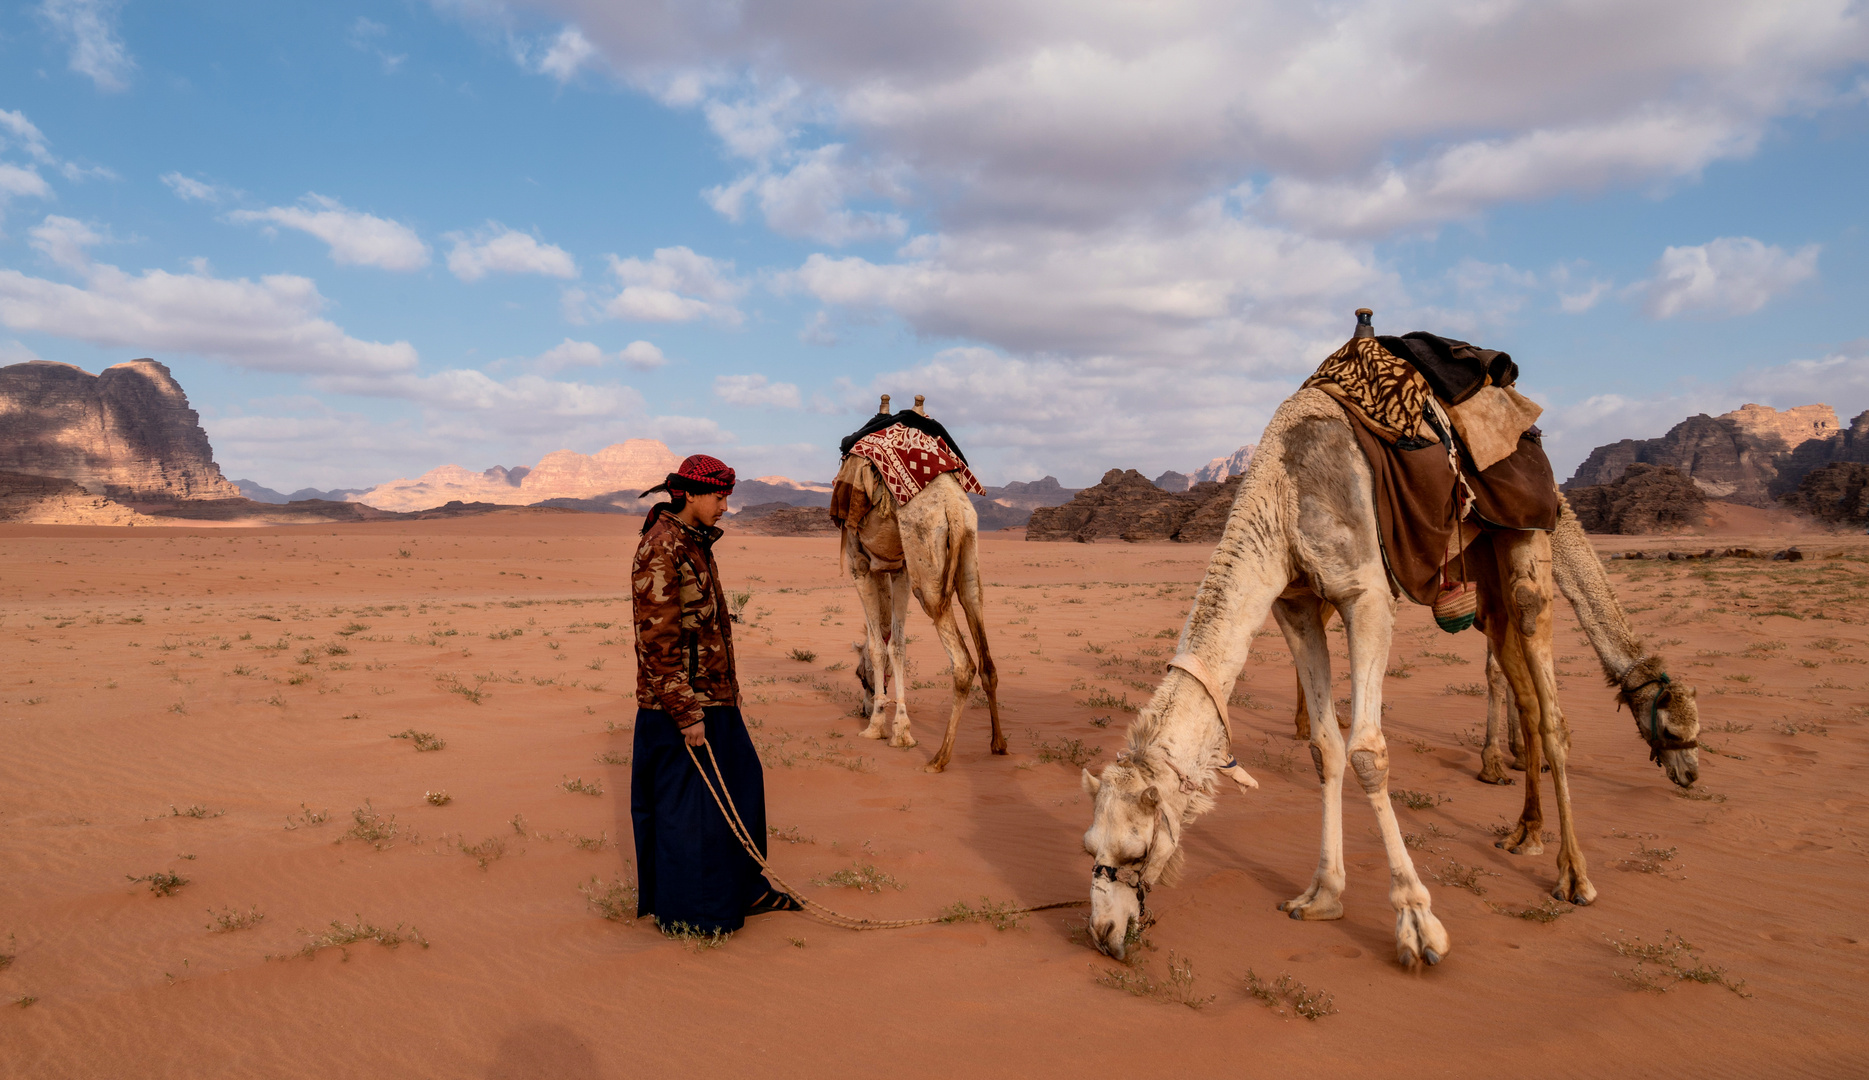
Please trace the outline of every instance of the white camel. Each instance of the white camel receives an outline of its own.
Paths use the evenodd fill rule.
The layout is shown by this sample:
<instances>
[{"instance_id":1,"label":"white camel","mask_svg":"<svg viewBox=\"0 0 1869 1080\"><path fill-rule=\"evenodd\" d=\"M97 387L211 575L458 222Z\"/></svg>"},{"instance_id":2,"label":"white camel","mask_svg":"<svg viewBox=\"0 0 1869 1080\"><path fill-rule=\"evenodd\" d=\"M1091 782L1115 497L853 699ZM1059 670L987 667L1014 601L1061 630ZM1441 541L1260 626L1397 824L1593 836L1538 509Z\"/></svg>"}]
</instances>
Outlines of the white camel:
<instances>
[{"instance_id":1,"label":"white camel","mask_svg":"<svg viewBox=\"0 0 1869 1080\"><path fill-rule=\"evenodd\" d=\"M930 773L942 772L950 761L960 719L978 674L984 689L992 726L991 753L1007 753L997 705L997 673L986 638L978 560L978 515L953 473L938 475L906 504L898 504L873 466L854 456L846 463L872 504L861 520L844 522L841 539L843 559L853 578L864 610L866 638L858 647L858 677L865 687L866 738L888 737L892 747L915 747L908 707L906 615L911 591L931 619L951 663L953 703L941 748L923 768ZM956 597L966 617L978 657L977 666L961 636L952 607ZM884 713L893 704L893 718L885 732ZM916 411L925 415L923 396L916 396ZM888 413L888 395L883 395L881 410Z\"/></svg>"},{"instance_id":2,"label":"white camel","mask_svg":"<svg viewBox=\"0 0 1869 1080\"><path fill-rule=\"evenodd\" d=\"M1308 889L1278 906L1297 920L1340 919L1344 881L1341 806L1344 768L1349 764L1376 817L1388 857L1398 959L1406 966L1437 963L1449 954L1450 940L1409 857L1388 795L1388 756L1381 728L1381 686L1391 639L1395 604L1379 544L1372 473L1341 406L1319 389L1303 389L1282 404L1266 429L1189 613L1171 669L1128 732L1128 748L1098 776L1082 774L1095 808L1083 844L1094 859L1090 932L1099 949L1121 958L1141 917L1144 893L1178 867L1182 831L1212 805L1216 776L1232 757L1224 719L1227 698L1268 611L1277 619L1298 666L1312 723L1311 752L1320 782L1323 825L1319 859ZM1520 716L1550 761L1562 834L1556 895L1580 904L1595 897L1571 821L1566 760L1568 740L1557 701L1550 638L1553 590L1549 536L1535 531L1478 532L1467 525L1461 532L1480 587L1480 622L1516 695ZM1347 742L1336 724L1321 609L1328 602L1344 616L1349 654L1352 721ZM1506 846L1515 851L1534 851L1540 835L1535 796Z\"/></svg>"}]
</instances>

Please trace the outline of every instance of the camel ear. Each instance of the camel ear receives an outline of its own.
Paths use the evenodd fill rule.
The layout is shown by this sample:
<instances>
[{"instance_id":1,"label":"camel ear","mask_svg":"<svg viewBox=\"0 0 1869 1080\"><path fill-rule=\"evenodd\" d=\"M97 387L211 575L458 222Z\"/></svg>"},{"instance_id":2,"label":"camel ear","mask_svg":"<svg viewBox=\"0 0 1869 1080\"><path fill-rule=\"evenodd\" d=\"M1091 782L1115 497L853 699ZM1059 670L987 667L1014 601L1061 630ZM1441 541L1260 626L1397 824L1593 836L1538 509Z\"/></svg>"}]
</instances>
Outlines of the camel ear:
<instances>
[{"instance_id":1,"label":"camel ear","mask_svg":"<svg viewBox=\"0 0 1869 1080\"><path fill-rule=\"evenodd\" d=\"M1085 793L1093 797L1100 791L1101 783L1100 779L1084 768L1081 778L1082 787Z\"/></svg>"},{"instance_id":2,"label":"camel ear","mask_svg":"<svg viewBox=\"0 0 1869 1080\"><path fill-rule=\"evenodd\" d=\"M1138 806L1146 813L1153 814L1158 808L1160 804L1159 796L1155 787L1151 786L1144 789L1138 797Z\"/></svg>"}]
</instances>

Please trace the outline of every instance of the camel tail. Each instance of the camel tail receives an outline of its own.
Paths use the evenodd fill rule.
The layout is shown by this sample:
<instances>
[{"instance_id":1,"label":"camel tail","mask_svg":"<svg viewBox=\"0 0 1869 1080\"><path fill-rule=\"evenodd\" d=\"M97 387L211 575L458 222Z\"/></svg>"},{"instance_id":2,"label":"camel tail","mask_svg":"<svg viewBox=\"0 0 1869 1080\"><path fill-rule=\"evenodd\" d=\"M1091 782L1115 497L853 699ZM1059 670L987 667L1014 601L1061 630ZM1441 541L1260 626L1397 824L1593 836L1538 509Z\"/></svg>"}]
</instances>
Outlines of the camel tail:
<instances>
[{"instance_id":1,"label":"camel tail","mask_svg":"<svg viewBox=\"0 0 1869 1080\"><path fill-rule=\"evenodd\" d=\"M974 601L970 606L967 595L960 595L962 607L967 618L980 670L984 673L992 673L994 669L987 642L983 613L980 609L980 591L976 585ZM977 531L965 532L963 554L971 566L978 567Z\"/></svg>"},{"instance_id":2,"label":"camel tail","mask_svg":"<svg viewBox=\"0 0 1869 1080\"><path fill-rule=\"evenodd\" d=\"M939 584L939 598L932 614L936 621L949 609L958 586L961 559L968 546L966 541L975 530L967 528L961 508L958 504L950 502L946 505L947 527L947 552L942 578Z\"/></svg>"}]
</instances>

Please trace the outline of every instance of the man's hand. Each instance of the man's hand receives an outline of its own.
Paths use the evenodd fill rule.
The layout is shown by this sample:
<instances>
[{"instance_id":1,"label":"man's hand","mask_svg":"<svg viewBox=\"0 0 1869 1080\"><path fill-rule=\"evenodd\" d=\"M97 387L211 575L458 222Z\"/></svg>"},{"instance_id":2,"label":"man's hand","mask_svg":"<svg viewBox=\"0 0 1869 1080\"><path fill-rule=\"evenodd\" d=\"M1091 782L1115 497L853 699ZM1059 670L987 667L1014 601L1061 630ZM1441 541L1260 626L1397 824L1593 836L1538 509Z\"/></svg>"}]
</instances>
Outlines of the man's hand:
<instances>
[{"instance_id":1,"label":"man's hand","mask_svg":"<svg viewBox=\"0 0 1869 1080\"><path fill-rule=\"evenodd\" d=\"M706 740L705 725L704 721L699 721L693 724L681 729L684 740L687 746L697 748L703 746Z\"/></svg>"}]
</instances>

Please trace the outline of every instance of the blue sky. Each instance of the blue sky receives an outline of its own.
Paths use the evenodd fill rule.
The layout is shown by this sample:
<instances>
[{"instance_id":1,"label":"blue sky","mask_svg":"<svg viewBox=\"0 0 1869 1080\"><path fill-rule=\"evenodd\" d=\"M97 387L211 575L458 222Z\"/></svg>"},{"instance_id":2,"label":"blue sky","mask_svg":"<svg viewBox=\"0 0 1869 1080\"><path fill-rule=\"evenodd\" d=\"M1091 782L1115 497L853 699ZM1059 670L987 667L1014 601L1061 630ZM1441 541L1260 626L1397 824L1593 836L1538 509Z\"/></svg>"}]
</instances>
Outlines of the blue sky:
<instances>
[{"instance_id":1,"label":"blue sky","mask_svg":"<svg viewBox=\"0 0 1869 1080\"><path fill-rule=\"evenodd\" d=\"M1846 420L1869 406L1869 274L1861 180L1869 163L1869 34L1861 8L1840 2L1280 4L846 3L782 0L756 6L473 0L332 6L46 0L0 10L0 363L42 357L96 369L145 354L169 364L193 399L226 472L277 488L367 486L451 462L480 469L642 436L725 457L747 475L830 476L837 440L874 408L875 393L926 394L990 483L1052 475L1082 485L1112 466L1188 470L1255 438L1273 408L1347 333L1351 308L1373 306L1383 331L1432 330L1514 352L1562 476L1597 442L1658 434L1690 412L1828 401Z\"/></svg>"}]
</instances>

